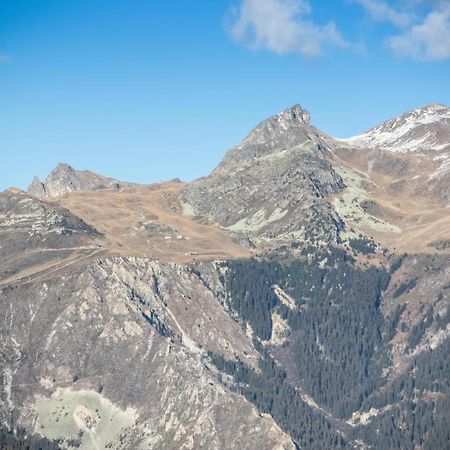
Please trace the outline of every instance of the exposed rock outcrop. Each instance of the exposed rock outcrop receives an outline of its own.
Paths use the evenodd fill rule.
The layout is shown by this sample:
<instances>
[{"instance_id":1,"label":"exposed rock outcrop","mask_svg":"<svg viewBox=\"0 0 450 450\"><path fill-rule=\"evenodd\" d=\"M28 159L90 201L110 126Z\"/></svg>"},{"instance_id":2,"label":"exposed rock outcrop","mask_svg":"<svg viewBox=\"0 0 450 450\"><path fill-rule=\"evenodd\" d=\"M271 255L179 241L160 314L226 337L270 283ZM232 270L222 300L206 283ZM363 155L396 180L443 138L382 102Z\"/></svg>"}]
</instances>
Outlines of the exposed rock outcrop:
<instances>
[{"instance_id":1,"label":"exposed rock outcrop","mask_svg":"<svg viewBox=\"0 0 450 450\"><path fill-rule=\"evenodd\" d=\"M93 448L150 449L226 449L230 448L295 449L291 439L278 427L270 416L261 416L255 408L242 397L225 389L207 360L205 351L212 350L232 358L239 354L245 361L257 357L246 335L224 310L195 274L180 266L142 259L114 259L98 261L71 274L65 273L45 283L27 283L1 292L0 318L8 327L2 329L2 358L0 369L3 382L0 388L0 423L7 427L13 413L17 425L53 440L59 440L65 448Z\"/></svg>"},{"instance_id":2,"label":"exposed rock outcrop","mask_svg":"<svg viewBox=\"0 0 450 450\"><path fill-rule=\"evenodd\" d=\"M50 268L51 264L56 264L72 255L80 258L84 255L101 250L102 242L102 236L98 231L67 210L55 204L50 204L32 197L24 192L11 190L0 193L0 283L10 279L12 283L18 277L23 277L28 274L27 270L33 268L34 273L39 268L43 270Z\"/></svg>"},{"instance_id":3,"label":"exposed rock outcrop","mask_svg":"<svg viewBox=\"0 0 450 450\"><path fill-rule=\"evenodd\" d=\"M66 164L58 164L55 169L51 172L43 182L37 177L34 178L28 188L28 193L33 196L39 198L55 198L60 197L70 192L77 191L86 191L104 189L120 189L122 183L115 179L101 176L90 171L78 171Z\"/></svg>"}]
</instances>

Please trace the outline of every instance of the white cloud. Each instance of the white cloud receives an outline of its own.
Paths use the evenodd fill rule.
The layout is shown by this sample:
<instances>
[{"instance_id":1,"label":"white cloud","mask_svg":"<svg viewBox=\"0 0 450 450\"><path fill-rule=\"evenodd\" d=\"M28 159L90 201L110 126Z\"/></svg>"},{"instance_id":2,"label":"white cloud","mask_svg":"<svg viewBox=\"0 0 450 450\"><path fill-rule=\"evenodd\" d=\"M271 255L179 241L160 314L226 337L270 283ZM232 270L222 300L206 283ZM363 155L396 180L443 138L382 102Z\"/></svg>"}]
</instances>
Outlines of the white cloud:
<instances>
[{"instance_id":1,"label":"white cloud","mask_svg":"<svg viewBox=\"0 0 450 450\"><path fill-rule=\"evenodd\" d=\"M393 51L400 56L409 57L423 61L436 61L450 58L450 4L441 4L439 5L426 16L422 23L413 26L402 33L389 39L388 44Z\"/></svg>"},{"instance_id":2,"label":"white cloud","mask_svg":"<svg viewBox=\"0 0 450 450\"><path fill-rule=\"evenodd\" d=\"M11 55L10 55L6 53L0 53L0 64L7 64L11 62Z\"/></svg>"},{"instance_id":3,"label":"white cloud","mask_svg":"<svg viewBox=\"0 0 450 450\"><path fill-rule=\"evenodd\" d=\"M305 56L317 56L323 52L324 47L331 45L342 47L349 46L337 29L336 25L332 22L322 26L315 23L307 18L311 11L311 4L306 0L243 0L230 29L232 36L236 41L253 48L269 50L278 54L296 53Z\"/></svg>"},{"instance_id":4,"label":"white cloud","mask_svg":"<svg viewBox=\"0 0 450 450\"><path fill-rule=\"evenodd\" d=\"M320 55L328 46L343 47L361 50L357 45L349 43L342 35L332 21L322 26L311 19L312 8L309 0L238 0L240 4L230 26L230 33L236 41L253 49L265 49L278 54L294 53L309 57ZM438 61L450 58L450 0L344 0L360 5L374 21L391 23L398 31L385 40L388 48L397 55L423 61Z\"/></svg>"},{"instance_id":5,"label":"white cloud","mask_svg":"<svg viewBox=\"0 0 450 450\"><path fill-rule=\"evenodd\" d=\"M410 13L403 11L399 11L395 9L386 2L381 0L351 0L352 3L356 3L362 6L366 10L373 20L390 22L396 26L403 27L409 25L412 19L412 17Z\"/></svg>"},{"instance_id":6,"label":"white cloud","mask_svg":"<svg viewBox=\"0 0 450 450\"><path fill-rule=\"evenodd\" d=\"M373 20L389 22L401 30L398 34L390 37L387 41L388 47L399 56L412 58L422 61L436 61L450 58L450 5L449 0L398 0L388 2L384 0L347 0L361 5L369 14Z\"/></svg>"}]
</instances>

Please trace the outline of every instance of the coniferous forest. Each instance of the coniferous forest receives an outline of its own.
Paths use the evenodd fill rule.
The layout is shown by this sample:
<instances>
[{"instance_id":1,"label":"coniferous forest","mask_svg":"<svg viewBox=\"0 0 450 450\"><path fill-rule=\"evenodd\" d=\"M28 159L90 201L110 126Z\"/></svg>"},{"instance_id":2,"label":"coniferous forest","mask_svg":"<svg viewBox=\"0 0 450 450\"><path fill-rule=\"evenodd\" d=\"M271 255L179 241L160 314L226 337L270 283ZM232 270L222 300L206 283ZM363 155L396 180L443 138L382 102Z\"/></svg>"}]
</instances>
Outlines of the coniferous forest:
<instances>
[{"instance_id":1,"label":"coniferous forest","mask_svg":"<svg viewBox=\"0 0 450 450\"><path fill-rule=\"evenodd\" d=\"M261 350L260 371L253 370L242 363L227 361L217 355L211 354L212 361L222 371L233 376L235 389L257 406L260 411L270 413L285 431L294 437L299 448L353 448L356 441L361 440L375 449L446 449L450 448L449 390L450 370L450 343L449 338L434 351L426 352L412 359L409 369L393 383L388 382L382 371L390 362L390 342L400 324L400 317L406 306L400 304L390 317L384 317L380 306L383 293L389 283L391 274L400 267L402 258L395 260L390 273L380 267L358 265L353 257L341 249L331 249L320 252L309 252L305 247L300 258L252 259L224 263L227 269L223 278L227 292L227 301L245 326L251 326L255 344ZM272 330L272 315L275 311L290 325L289 337L280 350L270 345ZM449 323L449 316L434 317L430 308L423 321L410 331L408 346L413 350L433 320L438 320L442 329ZM356 411L367 411L377 407L378 414L364 425L348 426L349 420ZM289 307L275 295L274 286L278 286L295 301L295 308ZM328 415L321 414L302 401L301 393L307 393ZM404 291L411 288L414 281L396 289ZM394 298L402 294L395 292Z\"/></svg>"}]
</instances>

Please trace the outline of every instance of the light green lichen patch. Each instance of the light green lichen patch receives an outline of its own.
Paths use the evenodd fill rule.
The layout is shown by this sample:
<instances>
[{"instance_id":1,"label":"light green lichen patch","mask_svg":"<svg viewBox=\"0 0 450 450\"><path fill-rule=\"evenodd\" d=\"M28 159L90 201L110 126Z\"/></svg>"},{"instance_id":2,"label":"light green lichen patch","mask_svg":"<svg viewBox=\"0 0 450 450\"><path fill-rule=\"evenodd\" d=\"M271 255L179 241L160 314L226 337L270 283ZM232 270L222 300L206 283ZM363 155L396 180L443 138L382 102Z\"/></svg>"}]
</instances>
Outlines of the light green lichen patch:
<instances>
[{"instance_id":1,"label":"light green lichen patch","mask_svg":"<svg viewBox=\"0 0 450 450\"><path fill-rule=\"evenodd\" d=\"M381 232L396 233L400 233L401 229L395 225L381 219L375 217L366 212L361 206L361 202L370 197L363 186L364 179L363 176L348 168L342 166L338 166L333 168L344 180L347 186L342 192L340 196L334 199L334 207L339 216L343 219L347 226L347 231L343 237L344 239L354 237L355 233L352 233L349 229L369 228Z\"/></svg>"},{"instance_id":2,"label":"light green lichen patch","mask_svg":"<svg viewBox=\"0 0 450 450\"><path fill-rule=\"evenodd\" d=\"M181 204L183 215L190 217L195 216L195 212L193 206L190 204L185 202L181 202Z\"/></svg>"},{"instance_id":3,"label":"light green lichen patch","mask_svg":"<svg viewBox=\"0 0 450 450\"><path fill-rule=\"evenodd\" d=\"M272 213L268 213L265 209L261 209L252 216L248 218L245 218L228 227L229 230L237 232L256 232L260 230L269 224L277 221L283 219L288 212L288 209L283 210L277 207Z\"/></svg>"},{"instance_id":4,"label":"light green lichen patch","mask_svg":"<svg viewBox=\"0 0 450 450\"><path fill-rule=\"evenodd\" d=\"M74 448L89 450L107 448L108 444L113 443L112 448L122 448L120 443L135 425L138 416L135 410L131 408L124 410L118 407L95 391L74 391L70 389L58 388L50 398L36 397L34 407L37 417L35 431L45 437L52 440L59 439L63 441L62 447L67 449Z\"/></svg>"}]
</instances>

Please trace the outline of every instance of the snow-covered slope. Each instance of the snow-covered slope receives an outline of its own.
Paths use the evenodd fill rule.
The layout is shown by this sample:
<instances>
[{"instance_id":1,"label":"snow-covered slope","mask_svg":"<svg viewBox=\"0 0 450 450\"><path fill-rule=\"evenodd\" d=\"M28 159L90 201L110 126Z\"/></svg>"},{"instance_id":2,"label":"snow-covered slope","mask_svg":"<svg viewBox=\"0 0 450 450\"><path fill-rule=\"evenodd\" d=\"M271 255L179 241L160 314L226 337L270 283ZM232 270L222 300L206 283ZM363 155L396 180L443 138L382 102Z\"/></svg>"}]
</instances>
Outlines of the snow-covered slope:
<instances>
[{"instance_id":1,"label":"snow-covered slope","mask_svg":"<svg viewBox=\"0 0 450 450\"><path fill-rule=\"evenodd\" d=\"M397 118L390 120L360 135L346 139L341 139L341 141L357 147L387 150L397 152L417 152L433 150L437 151L445 149L450 146L450 108L444 105L437 104L431 105L405 113Z\"/></svg>"}]
</instances>

